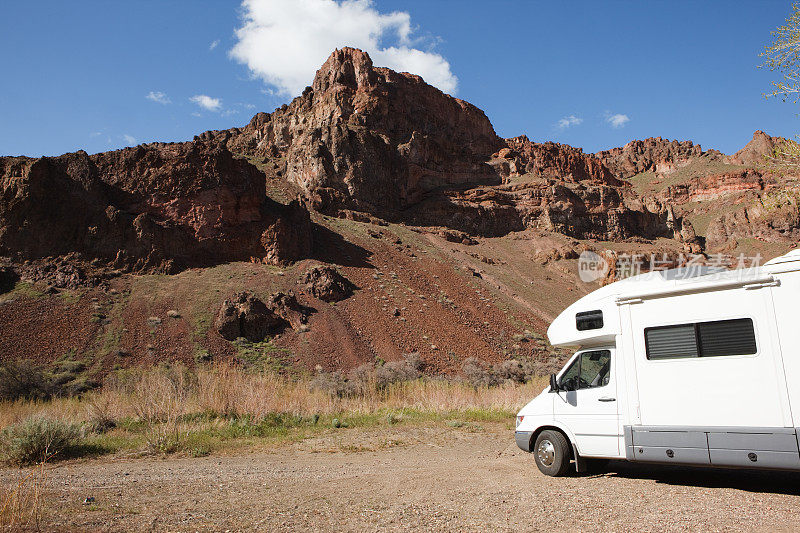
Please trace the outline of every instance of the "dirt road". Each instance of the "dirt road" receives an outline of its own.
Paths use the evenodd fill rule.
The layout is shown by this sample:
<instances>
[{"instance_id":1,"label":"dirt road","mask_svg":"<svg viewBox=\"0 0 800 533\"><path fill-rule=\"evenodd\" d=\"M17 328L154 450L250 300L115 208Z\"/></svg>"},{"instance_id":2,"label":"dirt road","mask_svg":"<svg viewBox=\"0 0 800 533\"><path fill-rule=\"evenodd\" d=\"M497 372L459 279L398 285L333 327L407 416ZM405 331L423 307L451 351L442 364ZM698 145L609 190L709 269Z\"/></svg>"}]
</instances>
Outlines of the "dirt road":
<instances>
[{"instance_id":1,"label":"dirt road","mask_svg":"<svg viewBox=\"0 0 800 533\"><path fill-rule=\"evenodd\" d=\"M97 459L57 464L48 475L54 503L45 529L93 531L166 531L317 530L374 531L408 529L430 530L549 530L566 528L584 530L793 530L800 512L800 474L644 467L612 462L606 474L552 479L538 473L530 455L518 451L507 428L498 426L452 428L444 425L431 428L392 427L380 430L339 430L318 438L266 450L200 458ZM15 471L2 470L0 482L7 482ZM96 498L92 505L82 504L86 497Z\"/></svg>"}]
</instances>

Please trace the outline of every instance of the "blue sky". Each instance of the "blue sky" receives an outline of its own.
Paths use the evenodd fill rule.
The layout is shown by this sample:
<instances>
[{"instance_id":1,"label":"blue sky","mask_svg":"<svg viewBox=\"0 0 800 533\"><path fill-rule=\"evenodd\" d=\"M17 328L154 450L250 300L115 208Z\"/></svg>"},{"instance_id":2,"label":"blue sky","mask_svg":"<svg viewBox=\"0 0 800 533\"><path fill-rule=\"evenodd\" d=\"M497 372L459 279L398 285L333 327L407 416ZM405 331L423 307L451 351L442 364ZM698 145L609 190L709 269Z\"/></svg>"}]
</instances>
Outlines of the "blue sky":
<instances>
[{"instance_id":1,"label":"blue sky","mask_svg":"<svg viewBox=\"0 0 800 533\"><path fill-rule=\"evenodd\" d=\"M308 84L333 43L371 47L376 64L409 65L484 110L502 137L526 134L535 141L556 140L592 152L650 136L686 139L730 153L744 145L756 129L791 138L800 130L797 106L762 97L776 75L756 68L770 32L789 15L790 2L568 2L377 1L317 8L308 0L313 16L298 11L299 2L252 0L244 7L237 2L144 1L132 2L92 1L32 1L3 3L0 9L0 57L4 74L0 89L0 155L54 155L83 148L92 153L143 142L188 140L202 131L246 124L256 111L270 111L288 100L307 76ZM236 33L248 16L254 27Z\"/></svg>"}]
</instances>

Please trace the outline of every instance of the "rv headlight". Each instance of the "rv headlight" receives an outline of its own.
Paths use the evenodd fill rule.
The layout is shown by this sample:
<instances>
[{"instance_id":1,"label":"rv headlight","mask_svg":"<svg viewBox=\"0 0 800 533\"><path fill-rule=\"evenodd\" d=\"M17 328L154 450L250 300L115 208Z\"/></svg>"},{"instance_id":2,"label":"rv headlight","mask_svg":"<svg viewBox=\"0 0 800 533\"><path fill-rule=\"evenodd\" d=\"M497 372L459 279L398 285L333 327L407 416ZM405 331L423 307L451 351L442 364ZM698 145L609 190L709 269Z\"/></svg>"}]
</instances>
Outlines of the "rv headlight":
<instances>
[{"instance_id":1,"label":"rv headlight","mask_svg":"<svg viewBox=\"0 0 800 533\"><path fill-rule=\"evenodd\" d=\"M517 416L516 419L516 427L518 427L522 424L524 417L525 416Z\"/></svg>"}]
</instances>

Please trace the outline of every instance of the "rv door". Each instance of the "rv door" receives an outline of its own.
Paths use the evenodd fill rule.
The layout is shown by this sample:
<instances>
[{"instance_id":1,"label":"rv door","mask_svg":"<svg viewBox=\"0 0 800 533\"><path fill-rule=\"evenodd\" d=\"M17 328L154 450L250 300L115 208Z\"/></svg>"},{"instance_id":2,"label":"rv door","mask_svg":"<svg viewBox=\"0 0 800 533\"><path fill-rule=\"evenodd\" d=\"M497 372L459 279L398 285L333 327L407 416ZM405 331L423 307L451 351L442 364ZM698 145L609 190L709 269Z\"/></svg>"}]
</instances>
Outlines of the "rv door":
<instances>
[{"instance_id":1,"label":"rv door","mask_svg":"<svg viewBox=\"0 0 800 533\"><path fill-rule=\"evenodd\" d=\"M557 396L554 400L554 418L570 429L575 436L577 449L581 455L587 457L615 457L619 455L619 429L617 391L617 383L612 359L616 350L609 348L587 350L579 352L559 377Z\"/></svg>"}]
</instances>

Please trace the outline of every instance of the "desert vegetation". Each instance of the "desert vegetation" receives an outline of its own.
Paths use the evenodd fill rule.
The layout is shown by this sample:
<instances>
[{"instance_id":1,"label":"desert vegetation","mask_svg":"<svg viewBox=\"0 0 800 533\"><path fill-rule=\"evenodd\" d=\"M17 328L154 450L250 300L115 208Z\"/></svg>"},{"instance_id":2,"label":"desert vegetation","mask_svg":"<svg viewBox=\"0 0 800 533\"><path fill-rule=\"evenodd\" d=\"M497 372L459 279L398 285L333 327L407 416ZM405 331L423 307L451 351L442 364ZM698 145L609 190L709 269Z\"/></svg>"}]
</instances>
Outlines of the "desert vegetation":
<instances>
[{"instance_id":1,"label":"desert vegetation","mask_svg":"<svg viewBox=\"0 0 800 533\"><path fill-rule=\"evenodd\" d=\"M363 365L347 373L316 370L312 375L288 376L235 363L218 363L189 368L179 363L116 371L106 377L101 387L76 393L69 387L58 388L58 380L28 362L3 364L1 372L3 397L0 407L0 451L4 463L28 465L72 457L116 453L126 454L181 453L198 457L226 447L301 439L321 433L354 427L441 422L453 425L507 420L510 424L515 412L544 386L545 380L528 373L525 362L509 361L493 366L466 359L462 377L448 379L426 375L417 354L409 354L401 361ZM27 381L20 380L20 371L27 370Z\"/></svg>"},{"instance_id":2,"label":"desert vegetation","mask_svg":"<svg viewBox=\"0 0 800 533\"><path fill-rule=\"evenodd\" d=\"M44 462L40 462L35 469L21 471L13 482L5 486L0 485L0 528L11 530L39 530L45 505L45 500L43 496L44 486L47 479L47 473Z\"/></svg>"}]
</instances>

